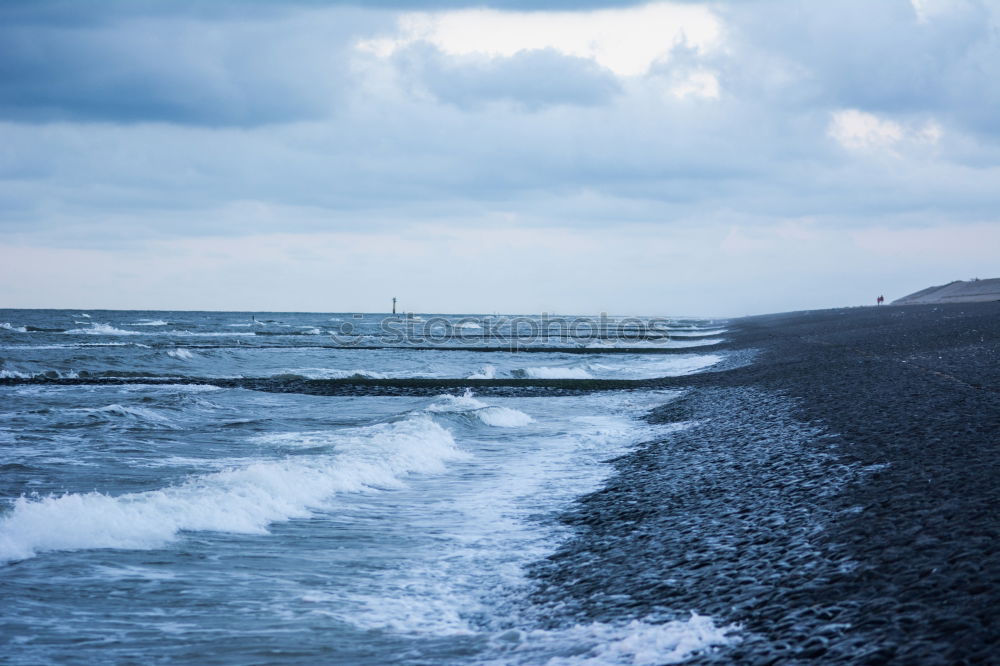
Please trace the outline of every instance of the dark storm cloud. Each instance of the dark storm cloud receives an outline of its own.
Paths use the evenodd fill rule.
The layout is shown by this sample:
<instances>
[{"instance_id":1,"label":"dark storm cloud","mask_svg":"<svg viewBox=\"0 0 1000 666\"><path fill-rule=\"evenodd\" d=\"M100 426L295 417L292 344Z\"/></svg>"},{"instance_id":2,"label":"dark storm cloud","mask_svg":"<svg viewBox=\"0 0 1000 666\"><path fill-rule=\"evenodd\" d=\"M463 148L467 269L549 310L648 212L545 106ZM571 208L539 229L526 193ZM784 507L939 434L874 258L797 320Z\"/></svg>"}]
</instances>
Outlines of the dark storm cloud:
<instances>
[{"instance_id":1,"label":"dark storm cloud","mask_svg":"<svg viewBox=\"0 0 1000 666\"><path fill-rule=\"evenodd\" d=\"M345 23L330 25L325 33L303 43L302 32L294 29L295 16L331 8L353 13L349 23L352 34L363 34L373 23L390 21L389 14L370 10L425 10L484 6L481 2L450 0L419 2L384 0L361 2L310 0L243 2L196 2L189 0L123 0L95 3L66 0L9 0L0 6L0 118L33 122L59 121L154 122L248 126L321 117L335 107L343 81ZM517 94L501 67L479 67L486 80L473 80L474 68L454 69L455 81L435 79L433 70L444 74L445 66L428 62L428 86L446 100L466 104L474 98L506 97ZM590 103L609 92L614 84L581 66L550 93L543 89L544 79L524 83L527 105L564 101ZM540 2L498 0L485 5L502 9L541 10L629 6L635 2L553 0ZM517 75L517 68L545 57L535 56L507 63L508 75Z\"/></svg>"},{"instance_id":2,"label":"dark storm cloud","mask_svg":"<svg viewBox=\"0 0 1000 666\"><path fill-rule=\"evenodd\" d=\"M349 28L335 23L305 31L301 18L290 15L268 20L200 21L185 17L133 17L86 25L10 23L0 26L0 117L18 121L86 121L129 122L156 121L209 125L255 125L317 117L328 114L337 101L344 77L342 52L355 30L363 30L373 19L356 16Z\"/></svg>"}]
</instances>

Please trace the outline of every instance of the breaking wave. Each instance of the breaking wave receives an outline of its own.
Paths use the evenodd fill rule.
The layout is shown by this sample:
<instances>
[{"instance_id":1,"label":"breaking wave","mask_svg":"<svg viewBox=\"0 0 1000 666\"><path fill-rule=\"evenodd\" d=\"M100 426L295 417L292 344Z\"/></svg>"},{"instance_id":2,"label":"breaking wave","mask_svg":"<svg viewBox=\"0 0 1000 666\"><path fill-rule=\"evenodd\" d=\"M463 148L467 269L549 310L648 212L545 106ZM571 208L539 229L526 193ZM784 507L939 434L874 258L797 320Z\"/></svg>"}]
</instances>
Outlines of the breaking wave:
<instances>
[{"instance_id":1,"label":"breaking wave","mask_svg":"<svg viewBox=\"0 0 1000 666\"><path fill-rule=\"evenodd\" d=\"M313 379L385 379L393 377L393 374L364 369L352 369L348 370L332 368L299 368L286 371L274 376L277 378L285 377L290 378Z\"/></svg>"},{"instance_id":2,"label":"breaking wave","mask_svg":"<svg viewBox=\"0 0 1000 666\"><path fill-rule=\"evenodd\" d=\"M535 420L532 417L519 410L501 406L490 405L474 398L471 390L467 390L462 396L446 395L439 396L440 401L429 406L426 411L434 413L467 413L473 415L486 425L497 427L519 427L527 425Z\"/></svg>"},{"instance_id":3,"label":"breaking wave","mask_svg":"<svg viewBox=\"0 0 1000 666\"><path fill-rule=\"evenodd\" d=\"M93 420L115 423L125 422L130 424L160 427L175 428L174 424L170 418L150 408L117 404L113 404L102 407L96 408L78 408L65 411L76 414L82 414Z\"/></svg>"},{"instance_id":4,"label":"breaking wave","mask_svg":"<svg viewBox=\"0 0 1000 666\"><path fill-rule=\"evenodd\" d=\"M56 379L61 378L70 379L79 378L80 374L72 370L68 371L47 370L42 372L30 373L9 369L2 369L0 372L0 379L26 379L37 378Z\"/></svg>"},{"instance_id":5,"label":"breaking wave","mask_svg":"<svg viewBox=\"0 0 1000 666\"><path fill-rule=\"evenodd\" d=\"M416 473L427 474L442 472L447 461L463 457L451 434L426 415L417 415L394 423L315 433L289 433L269 436L270 440L313 440L332 449L332 454L256 463L216 473L192 477L178 485L152 491L111 496L97 492L17 499L11 512L0 519L0 561L27 559L45 551L102 548L155 549L175 539L180 531L214 531L244 534L266 534L270 523L308 517L337 494L399 486L405 476ZM134 412L134 408L112 405L97 411Z\"/></svg>"},{"instance_id":6,"label":"breaking wave","mask_svg":"<svg viewBox=\"0 0 1000 666\"><path fill-rule=\"evenodd\" d=\"M95 322L88 328L81 328L64 331L65 334L74 335L82 334L91 335L142 335L138 332L120 329L106 323L101 323Z\"/></svg>"},{"instance_id":7,"label":"breaking wave","mask_svg":"<svg viewBox=\"0 0 1000 666\"><path fill-rule=\"evenodd\" d=\"M587 367L592 371L598 373L611 373L619 377L649 378L666 377L672 377L689 374L702 370L718 363L722 360L722 356L718 355L705 354L701 355L682 356L663 358L645 358L640 361L627 363L600 362L589 363Z\"/></svg>"},{"instance_id":8,"label":"breaking wave","mask_svg":"<svg viewBox=\"0 0 1000 666\"><path fill-rule=\"evenodd\" d=\"M495 366L491 365L484 365L479 371L468 376L468 379L495 379L497 370Z\"/></svg>"}]
</instances>

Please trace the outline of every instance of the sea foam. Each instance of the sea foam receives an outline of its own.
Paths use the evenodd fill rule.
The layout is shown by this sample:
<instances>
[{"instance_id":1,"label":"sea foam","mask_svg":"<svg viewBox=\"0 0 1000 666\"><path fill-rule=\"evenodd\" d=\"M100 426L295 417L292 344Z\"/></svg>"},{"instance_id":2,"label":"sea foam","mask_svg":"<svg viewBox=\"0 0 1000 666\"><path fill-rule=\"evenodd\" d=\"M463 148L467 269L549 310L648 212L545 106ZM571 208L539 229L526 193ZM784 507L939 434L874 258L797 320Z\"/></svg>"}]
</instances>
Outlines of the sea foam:
<instances>
[{"instance_id":1,"label":"sea foam","mask_svg":"<svg viewBox=\"0 0 1000 666\"><path fill-rule=\"evenodd\" d=\"M81 328L64 331L65 334L72 335L84 334L89 335L140 335L139 332L120 329L106 323L95 322L88 328Z\"/></svg>"},{"instance_id":2,"label":"sea foam","mask_svg":"<svg viewBox=\"0 0 1000 666\"><path fill-rule=\"evenodd\" d=\"M96 408L77 408L66 410L71 413L77 413L84 414L93 419L106 420L112 422L119 422L123 419L136 423L148 424L160 427L175 427L170 418L153 409L137 406L123 405L118 403Z\"/></svg>"},{"instance_id":3,"label":"sea foam","mask_svg":"<svg viewBox=\"0 0 1000 666\"><path fill-rule=\"evenodd\" d=\"M637 360L630 359L624 363L617 363L613 360L594 362L587 365L590 370L600 375L610 374L615 377L630 378L650 378L679 376L696 372L716 364L722 360L722 356L710 354L702 355L688 355L664 358L653 355Z\"/></svg>"},{"instance_id":4,"label":"sea foam","mask_svg":"<svg viewBox=\"0 0 1000 666\"><path fill-rule=\"evenodd\" d=\"M332 368L300 368L298 369L292 369L282 373L287 375L298 376L310 379L379 379L390 378L389 374L384 373L372 370L360 369L353 369L349 370Z\"/></svg>"},{"instance_id":5,"label":"sea foam","mask_svg":"<svg viewBox=\"0 0 1000 666\"><path fill-rule=\"evenodd\" d=\"M484 365L479 371L468 376L468 379L494 379L496 376L496 367L492 365Z\"/></svg>"},{"instance_id":6,"label":"sea foam","mask_svg":"<svg viewBox=\"0 0 1000 666\"><path fill-rule=\"evenodd\" d=\"M532 653L571 652L573 656L556 656L545 660L546 666L604 666L614 664L634 666L650 666L683 662L699 652L740 642L738 625L719 626L709 617L692 613L689 619L657 623L635 620L623 625L599 623L583 624L560 630L538 630L516 635L501 635L499 639L514 642L516 646L503 661L486 663L530 663Z\"/></svg>"},{"instance_id":7,"label":"sea foam","mask_svg":"<svg viewBox=\"0 0 1000 666\"><path fill-rule=\"evenodd\" d=\"M533 422L534 418L519 410L502 406L490 405L474 398L471 390L467 390L462 396L446 395L439 396L439 401L429 406L426 411L433 413L468 413L473 415L486 425L497 427L520 427Z\"/></svg>"},{"instance_id":8,"label":"sea foam","mask_svg":"<svg viewBox=\"0 0 1000 666\"><path fill-rule=\"evenodd\" d=\"M447 461L463 457L451 434L426 415L415 415L398 422L319 433L284 433L287 438L311 437L331 447L332 454L273 461L263 461L220 472L192 477L179 485L152 491L112 496L97 492L47 496L40 499L21 497L14 502L12 511L0 519L0 561L25 559L46 551L100 548L147 549L160 547L176 538L181 530L204 530L248 534L266 534L270 523L305 517L326 504L335 494L398 486L407 474L442 472Z\"/></svg>"}]
</instances>

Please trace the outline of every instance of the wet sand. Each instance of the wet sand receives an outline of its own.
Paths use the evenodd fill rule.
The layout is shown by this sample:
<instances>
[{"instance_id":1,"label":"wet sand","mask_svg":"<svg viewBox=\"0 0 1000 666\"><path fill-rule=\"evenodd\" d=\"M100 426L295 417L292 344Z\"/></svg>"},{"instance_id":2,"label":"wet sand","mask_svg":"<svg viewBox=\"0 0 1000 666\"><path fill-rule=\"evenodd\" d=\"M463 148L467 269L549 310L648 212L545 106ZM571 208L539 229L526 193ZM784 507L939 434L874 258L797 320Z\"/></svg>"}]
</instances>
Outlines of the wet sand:
<instances>
[{"instance_id":1,"label":"wet sand","mask_svg":"<svg viewBox=\"0 0 1000 666\"><path fill-rule=\"evenodd\" d=\"M538 585L536 601L569 609L577 620L672 619L689 610L742 625L740 645L695 658L692 663L916 663L923 664L1000 663L1000 303L843 309L734 319L727 335L731 360L718 371L671 380L668 386L685 388L682 396L650 414L653 420L687 422L689 427L614 461L616 473L603 490L587 496L562 518L576 533L555 555L532 570Z\"/></svg>"}]
</instances>

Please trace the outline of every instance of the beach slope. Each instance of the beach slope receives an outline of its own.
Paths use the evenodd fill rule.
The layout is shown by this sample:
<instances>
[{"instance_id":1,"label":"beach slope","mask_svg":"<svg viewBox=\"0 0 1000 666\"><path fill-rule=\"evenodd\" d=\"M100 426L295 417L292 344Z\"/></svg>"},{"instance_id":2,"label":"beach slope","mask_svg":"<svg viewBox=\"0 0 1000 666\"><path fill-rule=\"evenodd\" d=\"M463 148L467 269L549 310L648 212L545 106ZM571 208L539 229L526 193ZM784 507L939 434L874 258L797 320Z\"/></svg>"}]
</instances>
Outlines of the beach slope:
<instances>
[{"instance_id":1,"label":"beach slope","mask_svg":"<svg viewBox=\"0 0 1000 666\"><path fill-rule=\"evenodd\" d=\"M892 302L893 305L958 303L1000 301L1000 278L993 279L962 281L955 281L945 285L933 286L905 296Z\"/></svg>"},{"instance_id":2,"label":"beach slope","mask_svg":"<svg viewBox=\"0 0 1000 666\"><path fill-rule=\"evenodd\" d=\"M576 535L534 571L539 601L571 609L579 619L606 620L623 616L669 618L690 610L743 626L741 644L696 658L695 663L791 663L818 658L825 663L995 663L1000 641L1000 302L975 304L844 309L752 317L731 322L728 347L734 362L720 370L674 380L685 392L650 415L651 419L685 424L679 431L613 461L617 471L603 490L587 496L562 517Z\"/></svg>"}]
</instances>

